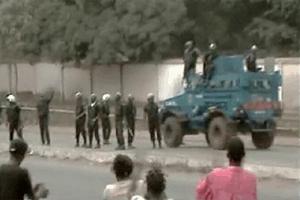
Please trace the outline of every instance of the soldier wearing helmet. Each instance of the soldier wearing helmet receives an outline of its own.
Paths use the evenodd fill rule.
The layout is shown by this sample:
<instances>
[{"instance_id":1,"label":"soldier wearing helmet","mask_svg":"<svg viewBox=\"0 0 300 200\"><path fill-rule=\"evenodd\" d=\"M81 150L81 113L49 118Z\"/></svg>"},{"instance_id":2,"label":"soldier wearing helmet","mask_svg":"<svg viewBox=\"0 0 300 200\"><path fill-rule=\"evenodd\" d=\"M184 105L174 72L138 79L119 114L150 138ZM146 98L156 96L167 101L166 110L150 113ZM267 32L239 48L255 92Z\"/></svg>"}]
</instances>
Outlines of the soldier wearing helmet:
<instances>
[{"instance_id":1,"label":"soldier wearing helmet","mask_svg":"<svg viewBox=\"0 0 300 200\"><path fill-rule=\"evenodd\" d=\"M7 118L7 124L9 128L9 138L11 142L14 138L14 134L15 130L18 136L20 140L21 139L23 138L22 131L22 127L21 120L20 116L21 110L20 106L16 103L16 99L14 95L11 94L7 96L8 106L6 110Z\"/></svg>"},{"instance_id":2,"label":"soldier wearing helmet","mask_svg":"<svg viewBox=\"0 0 300 200\"><path fill-rule=\"evenodd\" d=\"M203 61L203 76L205 80L209 81L211 78L213 73L214 67L213 61L218 57L217 51L217 47L215 43L211 43L209 46L209 50L207 54L205 54Z\"/></svg>"},{"instance_id":3,"label":"soldier wearing helmet","mask_svg":"<svg viewBox=\"0 0 300 200\"><path fill-rule=\"evenodd\" d=\"M102 102L100 108L100 113L102 125L102 130L104 145L106 145L110 144L110 141L109 141L111 133L111 128L110 113L110 94L104 94L102 97Z\"/></svg>"},{"instance_id":4,"label":"soldier wearing helmet","mask_svg":"<svg viewBox=\"0 0 300 200\"><path fill-rule=\"evenodd\" d=\"M98 103L96 94L92 93L90 97L90 103L88 107L88 124L89 142L89 148L92 148L93 138L94 135L97 143L97 144L95 148L99 148L101 147L100 143L99 130L99 121L100 107Z\"/></svg>"},{"instance_id":5,"label":"soldier wearing helmet","mask_svg":"<svg viewBox=\"0 0 300 200\"><path fill-rule=\"evenodd\" d=\"M151 141L153 145L153 148L156 148L156 144L155 142L156 138L155 137L155 133L156 133L158 144L160 149L162 147L161 142L161 137L159 121L159 111L158 113L159 108L157 104L155 102L155 98L153 94L151 93L149 93L147 97L148 97L147 99L148 101L144 108L144 118L146 118L147 116L148 121L148 125L150 136Z\"/></svg>"},{"instance_id":6,"label":"soldier wearing helmet","mask_svg":"<svg viewBox=\"0 0 300 200\"><path fill-rule=\"evenodd\" d=\"M125 144L123 132L123 126L124 110L124 106L122 102L122 98L121 93L117 92L115 98L115 118L116 134L118 145L119 146L115 149L118 150L125 150Z\"/></svg>"},{"instance_id":7,"label":"soldier wearing helmet","mask_svg":"<svg viewBox=\"0 0 300 200\"><path fill-rule=\"evenodd\" d=\"M134 100L134 98L130 93L128 96L128 101L125 107L125 115L127 124L128 136L128 148L135 148L132 145L134 139L135 133L135 126L136 112L136 108Z\"/></svg>"},{"instance_id":8,"label":"soldier wearing helmet","mask_svg":"<svg viewBox=\"0 0 300 200\"><path fill-rule=\"evenodd\" d=\"M195 45L193 41L188 41L185 43L184 58L184 72L183 79L186 80L187 84L189 85L191 81L190 78L190 77L194 75L196 71L196 64L200 53L199 49L195 47Z\"/></svg>"},{"instance_id":9,"label":"soldier wearing helmet","mask_svg":"<svg viewBox=\"0 0 300 200\"><path fill-rule=\"evenodd\" d=\"M76 142L76 147L79 147L80 139L80 135L82 136L83 140L83 147L86 147L87 144L86 139L86 131L85 127L86 119L86 109L83 100L83 96L81 92L77 92L75 95L76 100L75 115L76 120L75 121L75 126L76 136L75 134Z\"/></svg>"},{"instance_id":10,"label":"soldier wearing helmet","mask_svg":"<svg viewBox=\"0 0 300 200\"><path fill-rule=\"evenodd\" d=\"M257 69L256 56L257 46L255 45L253 45L250 50L250 51L247 56L246 58L246 62L247 70L250 72L255 72L259 71Z\"/></svg>"}]
</instances>

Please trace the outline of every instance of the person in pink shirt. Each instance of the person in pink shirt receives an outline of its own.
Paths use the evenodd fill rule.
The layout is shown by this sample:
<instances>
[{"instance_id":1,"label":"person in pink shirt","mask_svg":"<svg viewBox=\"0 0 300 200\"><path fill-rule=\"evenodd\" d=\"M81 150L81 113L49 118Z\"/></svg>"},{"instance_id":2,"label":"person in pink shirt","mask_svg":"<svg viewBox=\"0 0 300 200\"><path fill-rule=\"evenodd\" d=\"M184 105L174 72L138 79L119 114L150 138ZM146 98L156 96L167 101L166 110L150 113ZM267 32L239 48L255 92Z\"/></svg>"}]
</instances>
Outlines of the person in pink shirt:
<instances>
[{"instance_id":1,"label":"person in pink shirt","mask_svg":"<svg viewBox=\"0 0 300 200\"><path fill-rule=\"evenodd\" d=\"M224 168L217 168L208 174L206 178L198 183L196 190L196 200L257 200L256 180L256 176L250 172L246 170L241 167L243 160L245 156L245 151L244 144L241 139L237 137L232 137L228 144L227 151L227 156L229 160L229 166Z\"/></svg>"}]
</instances>

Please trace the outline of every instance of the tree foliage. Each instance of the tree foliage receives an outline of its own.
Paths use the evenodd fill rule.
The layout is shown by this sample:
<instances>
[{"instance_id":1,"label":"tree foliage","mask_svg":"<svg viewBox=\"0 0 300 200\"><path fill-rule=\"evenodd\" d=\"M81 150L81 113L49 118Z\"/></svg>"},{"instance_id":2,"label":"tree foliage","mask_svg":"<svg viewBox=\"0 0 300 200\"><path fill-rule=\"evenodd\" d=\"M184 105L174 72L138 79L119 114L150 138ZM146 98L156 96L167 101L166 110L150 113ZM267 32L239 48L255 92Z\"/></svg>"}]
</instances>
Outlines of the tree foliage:
<instances>
[{"instance_id":1,"label":"tree foliage","mask_svg":"<svg viewBox=\"0 0 300 200\"><path fill-rule=\"evenodd\" d=\"M241 52L254 43L267 51L284 55L290 55L299 52L300 44L300 0L178 0L54 0L6 0L0 2L0 54L2 60L23 59L31 61L39 59L46 59L57 62L80 61L86 61L90 63L115 63L122 62L127 59L131 62L137 62L175 56L181 56L183 49L184 42L191 39L196 41L197 46L205 51L210 41L215 41L221 50L228 51Z\"/></svg>"}]
</instances>

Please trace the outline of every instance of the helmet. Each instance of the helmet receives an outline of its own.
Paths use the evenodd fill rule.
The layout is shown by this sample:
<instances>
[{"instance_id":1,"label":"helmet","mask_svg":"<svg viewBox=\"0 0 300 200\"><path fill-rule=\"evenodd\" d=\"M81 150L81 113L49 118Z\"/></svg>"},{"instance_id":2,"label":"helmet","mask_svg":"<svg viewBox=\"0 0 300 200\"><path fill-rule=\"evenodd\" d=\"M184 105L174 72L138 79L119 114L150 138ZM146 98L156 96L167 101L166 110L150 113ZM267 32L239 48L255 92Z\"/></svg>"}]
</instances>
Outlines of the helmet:
<instances>
[{"instance_id":1,"label":"helmet","mask_svg":"<svg viewBox=\"0 0 300 200\"><path fill-rule=\"evenodd\" d=\"M92 93L90 97L91 101L91 102L95 102L97 99L97 97L95 93Z\"/></svg>"},{"instance_id":2,"label":"helmet","mask_svg":"<svg viewBox=\"0 0 300 200\"><path fill-rule=\"evenodd\" d=\"M211 43L209 46L209 49L214 50L216 49L216 44L215 43Z\"/></svg>"},{"instance_id":3,"label":"helmet","mask_svg":"<svg viewBox=\"0 0 300 200\"><path fill-rule=\"evenodd\" d=\"M76 92L75 97L78 98L82 97L82 93L80 92Z\"/></svg>"},{"instance_id":4,"label":"helmet","mask_svg":"<svg viewBox=\"0 0 300 200\"><path fill-rule=\"evenodd\" d=\"M129 100L133 100L134 98L132 94L129 94L128 97Z\"/></svg>"},{"instance_id":5,"label":"helmet","mask_svg":"<svg viewBox=\"0 0 300 200\"><path fill-rule=\"evenodd\" d=\"M7 96L7 100L10 102L16 102L16 99L14 95L11 94Z\"/></svg>"},{"instance_id":6,"label":"helmet","mask_svg":"<svg viewBox=\"0 0 300 200\"><path fill-rule=\"evenodd\" d=\"M193 46L193 41L189 40L191 41L187 41L185 44L185 48L188 48Z\"/></svg>"},{"instance_id":7,"label":"helmet","mask_svg":"<svg viewBox=\"0 0 300 200\"><path fill-rule=\"evenodd\" d=\"M252 51L256 51L257 50L257 46L256 45L252 45L251 48Z\"/></svg>"},{"instance_id":8,"label":"helmet","mask_svg":"<svg viewBox=\"0 0 300 200\"><path fill-rule=\"evenodd\" d=\"M154 94L153 93L149 93L147 96L148 101L149 99L153 99L154 98Z\"/></svg>"},{"instance_id":9,"label":"helmet","mask_svg":"<svg viewBox=\"0 0 300 200\"><path fill-rule=\"evenodd\" d=\"M110 94L104 94L102 97L103 102L104 101L108 101L110 98L111 97Z\"/></svg>"},{"instance_id":10,"label":"helmet","mask_svg":"<svg viewBox=\"0 0 300 200\"><path fill-rule=\"evenodd\" d=\"M121 94L120 92L117 92L115 98L115 100L120 100L122 95Z\"/></svg>"}]
</instances>

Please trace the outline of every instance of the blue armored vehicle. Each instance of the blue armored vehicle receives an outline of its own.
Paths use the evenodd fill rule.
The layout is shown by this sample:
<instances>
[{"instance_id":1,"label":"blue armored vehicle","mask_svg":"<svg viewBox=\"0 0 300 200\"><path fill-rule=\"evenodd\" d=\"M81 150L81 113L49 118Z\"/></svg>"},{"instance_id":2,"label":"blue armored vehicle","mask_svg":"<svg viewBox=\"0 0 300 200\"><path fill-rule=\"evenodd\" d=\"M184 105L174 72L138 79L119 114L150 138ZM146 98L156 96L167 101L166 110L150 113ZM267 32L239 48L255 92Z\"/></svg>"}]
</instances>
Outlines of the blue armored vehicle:
<instances>
[{"instance_id":1,"label":"blue armored vehicle","mask_svg":"<svg viewBox=\"0 0 300 200\"><path fill-rule=\"evenodd\" d=\"M204 133L208 145L215 149L225 149L229 139L239 132L244 133L251 133L253 142L256 147L260 149L268 149L273 143L276 127L276 123L275 119L281 115L281 104L279 94L279 89L282 83L281 72L275 70L275 65L256 72L251 72L246 69L243 56L219 56L213 61L214 69L212 77L209 81L204 81L202 76L197 74L193 77L191 84L180 94L161 102L160 115L161 128L165 142L168 147L176 147L180 146L185 135L197 134L200 132Z\"/></svg>"}]
</instances>

